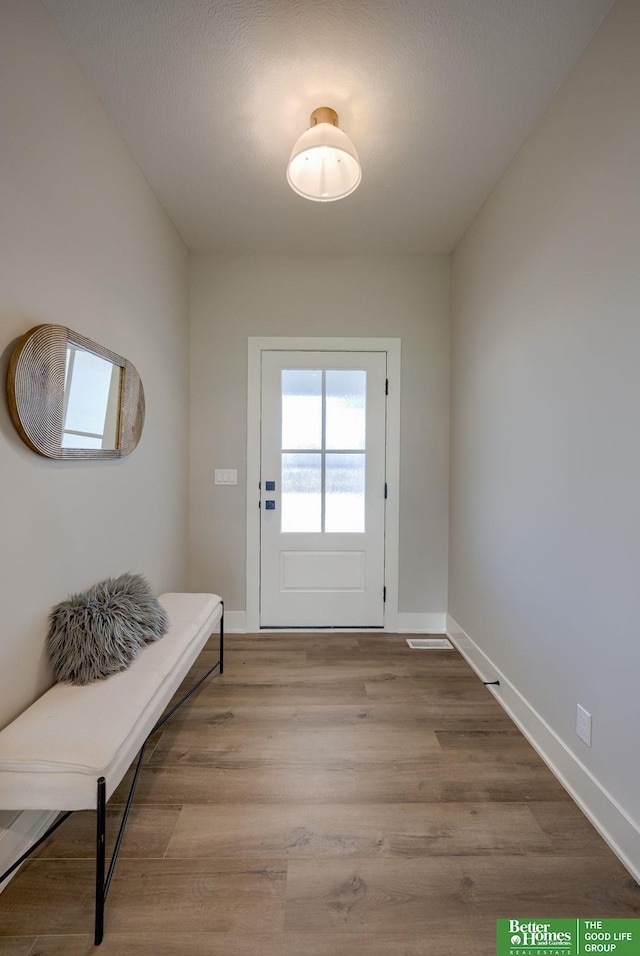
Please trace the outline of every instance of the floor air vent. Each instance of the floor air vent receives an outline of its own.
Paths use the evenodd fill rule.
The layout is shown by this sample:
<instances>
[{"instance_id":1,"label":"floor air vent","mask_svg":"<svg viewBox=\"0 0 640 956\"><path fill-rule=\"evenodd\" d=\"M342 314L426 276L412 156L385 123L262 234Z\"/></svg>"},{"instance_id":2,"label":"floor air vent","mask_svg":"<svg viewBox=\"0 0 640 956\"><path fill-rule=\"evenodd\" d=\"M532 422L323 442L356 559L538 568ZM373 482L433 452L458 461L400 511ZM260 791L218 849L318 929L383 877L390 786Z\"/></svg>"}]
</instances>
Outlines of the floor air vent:
<instances>
[{"instance_id":1,"label":"floor air vent","mask_svg":"<svg viewBox=\"0 0 640 956\"><path fill-rule=\"evenodd\" d=\"M447 638L421 638L419 639L407 639L407 643L411 649L454 649L452 644Z\"/></svg>"}]
</instances>

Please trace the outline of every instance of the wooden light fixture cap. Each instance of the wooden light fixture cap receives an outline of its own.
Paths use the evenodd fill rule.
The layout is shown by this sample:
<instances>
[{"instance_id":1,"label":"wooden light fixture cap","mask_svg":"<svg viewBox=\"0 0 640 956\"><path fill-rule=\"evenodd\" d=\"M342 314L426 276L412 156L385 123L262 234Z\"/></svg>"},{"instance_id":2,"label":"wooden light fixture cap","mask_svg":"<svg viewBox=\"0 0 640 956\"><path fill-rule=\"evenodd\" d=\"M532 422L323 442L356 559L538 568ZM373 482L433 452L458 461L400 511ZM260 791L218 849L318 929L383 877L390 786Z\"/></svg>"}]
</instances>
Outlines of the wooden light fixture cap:
<instances>
[{"instance_id":1,"label":"wooden light fixture cap","mask_svg":"<svg viewBox=\"0 0 640 956\"><path fill-rule=\"evenodd\" d=\"M312 127L320 123L327 123L331 125L338 126L338 115L336 111L328 107L321 107L316 109L311 113L310 120L310 126Z\"/></svg>"}]
</instances>

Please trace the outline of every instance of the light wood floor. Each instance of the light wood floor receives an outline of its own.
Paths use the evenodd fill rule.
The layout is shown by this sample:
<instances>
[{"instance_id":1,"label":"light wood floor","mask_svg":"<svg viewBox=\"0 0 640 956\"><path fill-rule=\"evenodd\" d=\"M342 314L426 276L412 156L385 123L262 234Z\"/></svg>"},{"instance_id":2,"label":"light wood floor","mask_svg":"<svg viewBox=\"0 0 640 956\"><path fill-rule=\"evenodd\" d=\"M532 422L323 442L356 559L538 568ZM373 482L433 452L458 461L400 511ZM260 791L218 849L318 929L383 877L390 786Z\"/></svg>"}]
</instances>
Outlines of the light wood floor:
<instances>
[{"instance_id":1,"label":"light wood floor","mask_svg":"<svg viewBox=\"0 0 640 956\"><path fill-rule=\"evenodd\" d=\"M410 651L402 637L391 635L229 635L226 674L212 679L157 735L146 761L108 902L102 956L443 956L495 956L495 920L499 917L640 917L640 889L456 651ZM18 874L0 897L0 953L4 956L82 956L92 950L94 814L75 813ZM114 824L125 793L125 780L109 805ZM201 672L214 650L205 650L191 675Z\"/></svg>"}]
</instances>

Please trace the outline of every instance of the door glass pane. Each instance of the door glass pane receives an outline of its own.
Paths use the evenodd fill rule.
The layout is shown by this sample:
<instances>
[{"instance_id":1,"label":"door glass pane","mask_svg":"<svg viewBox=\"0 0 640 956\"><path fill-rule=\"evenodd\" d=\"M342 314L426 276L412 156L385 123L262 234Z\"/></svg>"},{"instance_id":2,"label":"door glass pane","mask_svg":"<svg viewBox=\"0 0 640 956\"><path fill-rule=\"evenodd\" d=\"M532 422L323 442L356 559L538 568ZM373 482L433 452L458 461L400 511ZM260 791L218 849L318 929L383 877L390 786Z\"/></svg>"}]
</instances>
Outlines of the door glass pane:
<instances>
[{"instance_id":1,"label":"door glass pane","mask_svg":"<svg viewBox=\"0 0 640 956\"><path fill-rule=\"evenodd\" d=\"M345 449L356 450L365 449L366 417L366 370L326 370L326 449Z\"/></svg>"},{"instance_id":2,"label":"door glass pane","mask_svg":"<svg viewBox=\"0 0 640 956\"><path fill-rule=\"evenodd\" d=\"M282 401L282 449L322 449L322 370L284 369L281 377Z\"/></svg>"},{"instance_id":3,"label":"door glass pane","mask_svg":"<svg viewBox=\"0 0 640 956\"><path fill-rule=\"evenodd\" d=\"M326 454L326 467L325 528L326 532L342 532L361 533L365 531L365 454Z\"/></svg>"},{"instance_id":4,"label":"door glass pane","mask_svg":"<svg viewBox=\"0 0 640 956\"><path fill-rule=\"evenodd\" d=\"M281 531L285 533L298 532L321 532L322 508L321 499L322 495L321 454L312 454L282 453Z\"/></svg>"}]
</instances>

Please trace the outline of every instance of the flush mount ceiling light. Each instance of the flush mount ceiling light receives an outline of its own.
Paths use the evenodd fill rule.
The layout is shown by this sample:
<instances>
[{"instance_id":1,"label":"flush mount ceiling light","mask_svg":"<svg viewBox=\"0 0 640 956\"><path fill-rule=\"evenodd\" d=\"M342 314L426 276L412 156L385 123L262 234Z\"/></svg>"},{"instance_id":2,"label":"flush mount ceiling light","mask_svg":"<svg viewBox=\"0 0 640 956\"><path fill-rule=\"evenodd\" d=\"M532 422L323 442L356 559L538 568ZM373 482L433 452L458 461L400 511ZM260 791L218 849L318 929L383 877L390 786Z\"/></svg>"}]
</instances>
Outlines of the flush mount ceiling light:
<instances>
[{"instance_id":1,"label":"flush mount ceiling light","mask_svg":"<svg viewBox=\"0 0 640 956\"><path fill-rule=\"evenodd\" d=\"M349 137L338 126L338 114L330 107L321 107L311 112L310 127L297 141L292 151L287 169L287 180L294 191L304 198L321 202L329 202L344 198L354 191L361 181L361 169L357 152Z\"/></svg>"}]
</instances>

